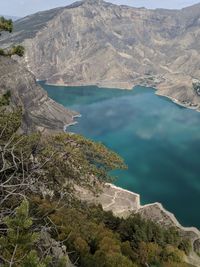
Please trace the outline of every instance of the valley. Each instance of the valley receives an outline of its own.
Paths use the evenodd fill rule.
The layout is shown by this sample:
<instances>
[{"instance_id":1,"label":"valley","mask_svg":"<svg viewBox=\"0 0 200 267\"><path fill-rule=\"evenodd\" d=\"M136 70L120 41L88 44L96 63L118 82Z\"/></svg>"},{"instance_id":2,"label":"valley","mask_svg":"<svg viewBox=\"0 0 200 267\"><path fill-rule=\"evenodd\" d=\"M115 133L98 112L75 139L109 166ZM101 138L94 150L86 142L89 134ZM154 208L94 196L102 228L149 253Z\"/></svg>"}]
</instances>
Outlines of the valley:
<instances>
[{"instance_id":1,"label":"valley","mask_svg":"<svg viewBox=\"0 0 200 267\"><path fill-rule=\"evenodd\" d=\"M138 8L114 4L101 0L82 0L72 4L43 11L18 19L8 20L9 16L0 18L0 192L0 265L14 267L28 266L41 267L151 267L198 267L200 263L200 230L199 203L200 189L199 185L200 117L200 3L178 10Z\"/></svg>"}]
</instances>

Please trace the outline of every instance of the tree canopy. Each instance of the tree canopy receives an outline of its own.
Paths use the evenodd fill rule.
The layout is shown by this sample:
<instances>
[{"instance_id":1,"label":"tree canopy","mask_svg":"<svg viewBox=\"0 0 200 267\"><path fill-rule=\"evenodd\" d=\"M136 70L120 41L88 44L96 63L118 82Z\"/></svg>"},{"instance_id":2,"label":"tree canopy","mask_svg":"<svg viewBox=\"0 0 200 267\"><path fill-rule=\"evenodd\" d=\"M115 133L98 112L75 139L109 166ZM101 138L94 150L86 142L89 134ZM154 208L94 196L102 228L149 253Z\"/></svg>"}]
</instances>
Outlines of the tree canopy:
<instances>
[{"instance_id":1,"label":"tree canopy","mask_svg":"<svg viewBox=\"0 0 200 267\"><path fill-rule=\"evenodd\" d=\"M14 46L8 49L0 49L0 55L3 56L8 56L17 55L21 57L24 55L25 50L23 46L19 45L14 45ZM13 30L13 23L11 19L5 19L4 17L0 17L0 35L1 37L1 32L6 31L11 33Z\"/></svg>"},{"instance_id":2,"label":"tree canopy","mask_svg":"<svg viewBox=\"0 0 200 267\"><path fill-rule=\"evenodd\" d=\"M11 33L13 29L13 23L11 19L5 19L4 17L0 17L0 32L5 31L7 31Z\"/></svg>"}]
</instances>

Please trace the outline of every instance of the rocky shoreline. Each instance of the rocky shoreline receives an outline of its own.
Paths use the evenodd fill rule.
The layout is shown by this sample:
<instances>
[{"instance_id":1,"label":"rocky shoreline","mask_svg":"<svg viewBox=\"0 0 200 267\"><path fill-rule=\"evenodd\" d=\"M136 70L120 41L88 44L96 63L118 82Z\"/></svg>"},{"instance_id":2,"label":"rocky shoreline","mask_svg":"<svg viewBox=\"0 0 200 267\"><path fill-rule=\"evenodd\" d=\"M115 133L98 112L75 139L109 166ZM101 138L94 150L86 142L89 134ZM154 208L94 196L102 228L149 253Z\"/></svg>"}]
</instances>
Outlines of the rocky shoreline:
<instances>
[{"instance_id":1,"label":"rocky shoreline","mask_svg":"<svg viewBox=\"0 0 200 267\"><path fill-rule=\"evenodd\" d=\"M63 130L65 132L66 132L68 127L72 126L77 124L78 122L74 120L74 119L79 118L83 117L82 116L81 114L77 114L73 116L73 117L73 121L70 123L64 125Z\"/></svg>"},{"instance_id":2,"label":"rocky shoreline","mask_svg":"<svg viewBox=\"0 0 200 267\"><path fill-rule=\"evenodd\" d=\"M186 108L198 111L199 113L200 111L200 107L199 105L195 105L191 103L185 104L182 102L181 102L177 99L164 94L160 92L158 91L160 90L155 89L157 90L155 94L159 96L165 97L169 99L176 104L185 108Z\"/></svg>"},{"instance_id":3,"label":"rocky shoreline","mask_svg":"<svg viewBox=\"0 0 200 267\"><path fill-rule=\"evenodd\" d=\"M125 82L118 82L120 81L114 82L109 81L105 82L95 82L93 83L84 81L76 83L52 83L47 81L46 83L47 85L58 86L89 86L93 85L98 87L99 88L105 88L112 89L114 88L124 90L134 90L134 86L140 85L146 87L150 87L156 90L155 95L166 97L176 104L183 107L195 110L199 112L200 110L200 96L199 98L199 102L194 104L192 100L187 100L181 101L178 99L165 93L165 91L164 91L159 88L159 84L151 83L148 81L144 83L142 80L141 84L139 81L138 83L129 81ZM144 77L140 79L143 80Z\"/></svg>"}]
</instances>

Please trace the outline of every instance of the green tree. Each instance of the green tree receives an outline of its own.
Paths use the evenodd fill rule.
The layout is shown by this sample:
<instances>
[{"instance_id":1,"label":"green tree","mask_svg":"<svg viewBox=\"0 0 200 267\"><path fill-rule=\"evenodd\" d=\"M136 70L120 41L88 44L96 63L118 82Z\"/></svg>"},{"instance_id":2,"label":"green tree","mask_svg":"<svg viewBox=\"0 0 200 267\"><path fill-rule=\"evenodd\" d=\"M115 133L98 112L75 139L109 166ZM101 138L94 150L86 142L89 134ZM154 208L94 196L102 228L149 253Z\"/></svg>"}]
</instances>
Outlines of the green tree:
<instances>
[{"instance_id":1,"label":"green tree","mask_svg":"<svg viewBox=\"0 0 200 267\"><path fill-rule=\"evenodd\" d=\"M115 153L109 150L103 145L100 143L96 143L83 137L83 136L74 134L67 133L59 134L53 136L46 137L42 141L41 148L42 146L41 152L38 156L38 160L45 162L49 157L53 159L47 163L43 168L50 174L46 177L53 181L52 185L55 190L56 184L61 185L65 184L65 186L69 185L68 186L76 184L89 187L92 190L96 190L99 182L107 182L112 180L113 178L110 174L111 170L126 168L123 160Z\"/></svg>"},{"instance_id":2,"label":"green tree","mask_svg":"<svg viewBox=\"0 0 200 267\"><path fill-rule=\"evenodd\" d=\"M136 261L138 258L138 250L136 251L135 252L131 246L129 241L125 241L127 242L123 242L121 245L121 250L123 254L124 255L133 261Z\"/></svg>"},{"instance_id":3,"label":"green tree","mask_svg":"<svg viewBox=\"0 0 200 267\"><path fill-rule=\"evenodd\" d=\"M13 29L13 23L11 19L8 19L8 20L3 17L0 17L0 33L3 31L7 31L11 33Z\"/></svg>"},{"instance_id":4,"label":"green tree","mask_svg":"<svg viewBox=\"0 0 200 267\"><path fill-rule=\"evenodd\" d=\"M3 50L5 49L0 49L0 55L3 56L8 56L17 55L21 57L24 55L25 50L23 46L19 45L15 46L14 45L11 49ZM5 19L4 17L0 17L0 34L1 36L1 32L6 31L11 33L13 30L13 23L11 19Z\"/></svg>"},{"instance_id":5,"label":"green tree","mask_svg":"<svg viewBox=\"0 0 200 267\"><path fill-rule=\"evenodd\" d=\"M0 48L0 56L5 56L6 55L5 50Z\"/></svg>"},{"instance_id":6,"label":"green tree","mask_svg":"<svg viewBox=\"0 0 200 267\"><path fill-rule=\"evenodd\" d=\"M33 223L31 218L29 215L29 205L28 201L24 200L18 208L16 208L14 216L9 216L4 219L6 233L0 237L0 258L3 263L4 267L10 266L17 267L23 266L24 267L45 267L46 265L45 261L41 262L35 250L33 249L35 244L38 240L40 236L39 234L33 231L32 226Z\"/></svg>"},{"instance_id":7,"label":"green tree","mask_svg":"<svg viewBox=\"0 0 200 267\"><path fill-rule=\"evenodd\" d=\"M163 250L161 256L163 262L174 263L180 263L182 262L184 258L184 254L182 250L181 252L178 248L171 246L173 245L167 245Z\"/></svg>"},{"instance_id":8,"label":"green tree","mask_svg":"<svg viewBox=\"0 0 200 267\"><path fill-rule=\"evenodd\" d=\"M100 241L99 245L99 249L96 251L94 256L96 264L97 267L103 267L101 266L110 267L135 267L135 264L121 253L120 241L116 239L115 240L112 236L110 237L105 237Z\"/></svg>"},{"instance_id":9,"label":"green tree","mask_svg":"<svg viewBox=\"0 0 200 267\"><path fill-rule=\"evenodd\" d=\"M19 57L23 57L25 52L25 48L23 46L19 45L15 46L13 46L11 50L9 52L10 56L13 55L18 55Z\"/></svg>"},{"instance_id":10,"label":"green tree","mask_svg":"<svg viewBox=\"0 0 200 267\"><path fill-rule=\"evenodd\" d=\"M139 262L144 265L147 264L152 264L159 263L160 259L160 254L162 250L162 248L157 245L159 244L154 243L150 243L140 242L138 249Z\"/></svg>"},{"instance_id":11,"label":"green tree","mask_svg":"<svg viewBox=\"0 0 200 267\"><path fill-rule=\"evenodd\" d=\"M51 258L47 258L43 261L40 260L36 251L34 250L32 250L25 258L20 264L21 264L20 267L47 267L49 264L51 260L49 259ZM62 266L61 264L59 267Z\"/></svg>"},{"instance_id":12,"label":"green tree","mask_svg":"<svg viewBox=\"0 0 200 267\"><path fill-rule=\"evenodd\" d=\"M11 95L10 91L7 91L6 93L1 96L3 97L0 97L0 108L4 106L6 106L10 104L10 99Z\"/></svg>"},{"instance_id":13,"label":"green tree","mask_svg":"<svg viewBox=\"0 0 200 267\"><path fill-rule=\"evenodd\" d=\"M13 135L17 136L17 134L16 133L19 128L21 124L22 115L22 111L21 108L19 108L12 112L7 112L7 110L5 104L7 104L11 101L4 96L6 95L3 95L0 99L0 129L1 137L0 141L1 145L5 145ZM0 163L1 165L1 160ZM2 103L2 107L1 105Z\"/></svg>"},{"instance_id":14,"label":"green tree","mask_svg":"<svg viewBox=\"0 0 200 267\"><path fill-rule=\"evenodd\" d=\"M11 33L13 29L13 24L12 20L8 19L10 20L5 19L4 17L0 17L0 35L1 37L1 32L6 31L10 32ZM7 54L4 49L0 49L0 56L5 56Z\"/></svg>"}]
</instances>

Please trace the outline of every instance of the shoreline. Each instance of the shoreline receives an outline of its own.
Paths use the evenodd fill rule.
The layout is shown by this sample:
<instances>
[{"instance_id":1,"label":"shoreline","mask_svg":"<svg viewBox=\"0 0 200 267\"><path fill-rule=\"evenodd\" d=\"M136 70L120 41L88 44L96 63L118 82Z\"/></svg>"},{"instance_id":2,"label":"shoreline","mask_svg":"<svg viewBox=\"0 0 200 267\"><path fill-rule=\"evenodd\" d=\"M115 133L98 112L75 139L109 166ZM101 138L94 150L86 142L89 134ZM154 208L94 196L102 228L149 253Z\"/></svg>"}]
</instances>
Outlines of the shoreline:
<instances>
[{"instance_id":1,"label":"shoreline","mask_svg":"<svg viewBox=\"0 0 200 267\"><path fill-rule=\"evenodd\" d=\"M177 98L171 97L170 96L160 93L159 89L156 89L155 87L156 92L154 93L158 96L165 97L169 99L175 104L179 106L181 106L188 109L194 110L198 112L200 112L200 110L198 110L199 106L193 106L185 104L176 99Z\"/></svg>"},{"instance_id":2,"label":"shoreline","mask_svg":"<svg viewBox=\"0 0 200 267\"><path fill-rule=\"evenodd\" d=\"M148 204L142 205L141 206L140 198L141 198L140 194L130 191L121 187L115 186L116 185L109 183L104 184L107 186L108 186L113 189L116 190L130 194L138 198L138 203L137 210L134 211L137 213L142 209L148 208L154 206L158 206L160 210L164 212L167 216L168 215L171 220L177 228L186 232L196 232L194 233L198 236L196 239L200 238L200 229L196 228L198 227L190 226L182 226L179 222L174 213L171 212L164 208L165 207L161 204L163 203L156 202Z\"/></svg>"},{"instance_id":3,"label":"shoreline","mask_svg":"<svg viewBox=\"0 0 200 267\"><path fill-rule=\"evenodd\" d=\"M150 84L141 84L131 85L134 84L130 82L124 83L126 82L121 82L121 84L126 84L126 86L124 86L120 85L120 82L116 83L113 83L113 86L111 86L112 83L109 84L97 82L93 84L85 82L84 82L80 84L79 83L63 84L49 83L44 80L38 80L40 83L41 81L43 82L47 85L51 86L64 87L72 87L91 86L95 86L100 89L103 88L121 90L135 90L133 89L137 86L143 86L147 88L153 88L151 89L155 90L155 94L159 96L165 97L169 99L174 103L185 108L191 109L196 111L199 112L200 112L200 106L198 105L194 105L193 107L190 103L189 105L185 104L177 99L168 95L163 94L159 89L160 88L155 87Z\"/></svg>"},{"instance_id":4,"label":"shoreline","mask_svg":"<svg viewBox=\"0 0 200 267\"><path fill-rule=\"evenodd\" d=\"M192 250L190 254L185 256L185 262L192 265L197 267L200 266L200 258L197 252L199 251L197 247L200 241L200 230L196 227L185 227L181 225L173 213L164 208L162 204L158 202L142 205L141 206L140 199L140 195L131 191L122 188L109 183L106 183L102 195L111 196L110 204L105 205L105 199L101 197L99 200L99 204L101 204L104 210L108 211L112 211L114 215L118 217L122 217L126 218L132 214L139 214L142 218L146 220L150 220L164 227L174 227L180 232L181 236L191 241ZM106 194L109 192L109 195Z\"/></svg>"},{"instance_id":5,"label":"shoreline","mask_svg":"<svg viewBox=\"0 0 200 267\"><path fill-rule=\"evenodd\" d=\"M66 123L63 127L63 131L66 132L68 127L78 124L78 122L77 121L72 121L71 123L67 124ZM72 117L73 119L74 120L76 118L81 118L82 116L82 114L77 114Z\"/></svg>"},{"instance_id":6,"label":"shoreline","mask_svg":"<svg viewBox=\"0 0 200 267\"><path fill-rule=\"evenodd\" d=\"M132 212L133 213L139 214L145 219L150 220L154 222L159 224L164 227L174 227L178 229L183 237L191 241L192 250L189 255L185 255L185 262L192 265L197 267L200 266L200 258L198 254L197 255L198 250L195 250L196 246L196 242L198 245L200 238L200 231L198 228L194 227L185 227L181 225L173 213L164 208L162 204L158 202L153 203L144 205L141 205L140 200L140 195L127 190L120 187L118 187L112 184L106 184L114 191L118 190L118 192L126 193L128 198L129 194L137 197L138 195L137 201L139 200L138 206L138 210L133 208L131 210L127 208L128 216L130 216ZM113 213L116 212L116 208L112 206L112 208L110 209ZM167 221L171 223L168 224L166 223ZM117 213L113 215L117 216ZM120 195L120 193L117 194ZM120 213L120 208L119 211Z\"/></svg>"},{"instance_id":7,"label":"shoreline","mask_svg":"<svg viewBox=\"0 0 200 267\"><path fill-rule=\"evenodd\" d=\"M131 90L136 86L132 86L133 83L125 82L121 82L121 84L120 86L120 82L116 83L102 83L98 82L94 83L89 82L77 83L62 83L54 83L48 82L44 80L39 80L41 83L41 81L44 82L45 85L61 87L77 87L92 86L96 86L98 88L103 88L121 90ZM122 86L122 84L126 84L126 86Z\"/></svg>"},{"instance_id":8,"label":"shoreline","mask_svg":"<svg viewBox=\"0 0 200 267\"><path fill-rule=\"evenodd\" d=\"M191 264L196 267L200 266L200 258L198 254L197 255L198 250L196 246L200 241L200 230L196 227L185 227L181 225L173 213L164 208L162 204L158 202L142 205L141 206L140 199L140 195L127 190L116 186L112 184L107 184L115 193L118 197L118 201L120 198L120 192L127 194L127 198L129 199L129 195L131 195L138 198L134 201L139 201L134 210L134 202L131 210L127 205L127 210L125 210L125 205L123 208L123 212L126 216L126 217L131 215L131 213L140 214L141 217L147 220L150 220L164 227L173 227L177 228L180 233L183 237L191 241L192 250L189 255L186 255L185 260L186 263ZM118 210L119 214L116 214L116 207L111 205L110 209L115 216L119 216L121 209ZM106 210L109 210L105 207L102 207ZM117 191L119 193L116 193L116 189ZM117 200L116 205L117 207Z\"/></svg>"}]
</instances>

